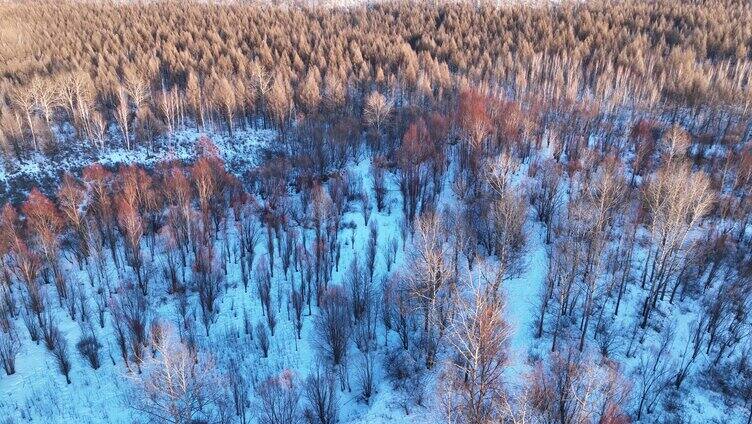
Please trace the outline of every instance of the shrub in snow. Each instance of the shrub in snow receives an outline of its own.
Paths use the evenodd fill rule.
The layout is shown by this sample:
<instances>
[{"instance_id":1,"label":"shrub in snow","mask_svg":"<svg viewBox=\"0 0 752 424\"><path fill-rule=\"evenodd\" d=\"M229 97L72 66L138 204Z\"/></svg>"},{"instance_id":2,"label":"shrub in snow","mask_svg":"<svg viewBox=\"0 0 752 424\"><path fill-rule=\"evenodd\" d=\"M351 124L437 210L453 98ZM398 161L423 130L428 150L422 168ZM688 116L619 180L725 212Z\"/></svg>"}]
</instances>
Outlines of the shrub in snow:
<instances>
[{"instance_id":1,"label":"shrub in snow","mask_svg":"<svg viewBox=\"0 0 752 424\"><path fill-rule=\"evenodd\" d=\"M48 310L43 317L40 326L43 340L47 349L51 351L54 349L57 339L61 337L61 335L57 327L57 322L52 313Z\"/></svg>"},{"instance_id":2,"label":"shrub in snow","mask_svg":"<svg viewBox=\"0 0 752 424\"><path fill-rule=\"evenodd\" d=\"M256 338L255 338L259 348L261 351L263 359L269 356L268 355L270 344L269 338L268 331L266 327L262 322L258 322L255 329Z\"/></svg>"},{"instance_id":3,"label":"shrub in snow","mask_svg":"<svg viewBox=\"0 0 752 424\"><path fill-rule=\"evenodd\" d=\"M315 338L314 342L319 349L325 356L331 360L334 365L338 365L344 362L351 333L350 313L349 301L348 296L341 287L330 287L322 297L320 310L315 329Z\"/></svg>"},{"instance_id":4,"label":"shrub in snow","mask_svg":"<svg viewBox=\"0 0 752 424\"><path fill-rule=\"evenodd\" d=\"M339 405L335 383L335 379L333 373L327 370L323 370L320 366L317 366L315 371L310 374L306 380L303 389L303 395L307 403L307 406L304 413L307 422L314 424L333 424L337 422L339 413Z\"/></svg>"},{"instance_id":5,"label":"shrub in snow","mask_svg":"<svg viewBox=\"0 0 752 424\"><path fill-rule=\"evenodd\" d=\"M291 370L285 370L278 376L272 377L261 383L257 389L257 395L259 400L258 417L259 424L295 424L302 423L302 416L299 405L300 397L300 390Z\"/></svg>"},{"instance_id":6,"label":"shrub in snow","mask_svg":"<svg viewBox=\"0 0 752 424\"><path fill-rule=\"evenodd\" d=\"M383 366L388 379L396 389L404 391L405 395L405 403L403 407L408 414L408 400L417 405L422 405L424 398L424 379L425 369L423 368L422 361L417 352L412 350L405 350L400 347L390 350L385 354Z\"/></svg>"},{"instance_id":7,"label":"shrub in snow","mask_svg":"<svg viewBox=\"0 0 752 424\"><path fill-rule=\"evenodd\" d=\"M36 316L31 313L27 312L21 313L22 319L32 341L38 344L40 337L40 329L39 322Z\"/></svg>"},{"instance_id":8,"label":"shrub in snow","mask_svg":"<svg viewBox=\"0 0 752 424\"><path fill-rule=\"evenodd\" d=\"M102 347L94 335L84 336L80 339L76 345L77 348L82 357L83 357L88 361L92 368L96 370L100 367L100 362L99 351Z\"/></svg>"},{"instance_id":9,"label":"shrub in snow","mask_svg":"<svg viewBox=\"0 0 752 424\"><path fill-rule=\"evenodd\" d=\"M68 343L59 331L58 329L53 327L53 331L56 335L52 338L53 344L51 351L61 373L65 376L67 384L71 384L70 376L71 366Z\"/></svg>"},{"instance_id":10,"label":"shrub in snow","mask_svg":"<svg viewBox=\"0 0 752 424\"><path fill-rule=\"evenodd\" d=\"M16 370L15 365L15 358L20 350L20 342L12 326L7 333L0 330L0 361L6 374L10 375L14 374Z\"/></svg>"},{"instance_id":11,"label":"shrub in snow","mask_svg":"<svg viewBox=\"0 0 752 424\"><path fill-rule=\"evenodd\" d=\"M358 380L360 392L360 397L365 403L369 403L370 399L374 393L376 388L375 379L375 363L373 355L371 352L367 352L362 355L362 360L359 368L358 369Z\"/></svg>"}]
</instances>

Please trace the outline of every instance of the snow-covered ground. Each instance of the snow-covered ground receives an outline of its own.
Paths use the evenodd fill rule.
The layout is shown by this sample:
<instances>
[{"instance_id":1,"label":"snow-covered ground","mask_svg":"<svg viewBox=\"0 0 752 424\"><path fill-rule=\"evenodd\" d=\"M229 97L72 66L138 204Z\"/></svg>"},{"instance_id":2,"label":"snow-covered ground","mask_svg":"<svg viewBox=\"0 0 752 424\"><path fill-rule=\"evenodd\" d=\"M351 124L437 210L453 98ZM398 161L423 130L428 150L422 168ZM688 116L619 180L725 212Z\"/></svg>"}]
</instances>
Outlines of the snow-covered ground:
<instances>
[{"instance_id":1,"label":"snow-covered ground","mask_svg":"<svg viewBox=\"0 0 752 424\"><path fill-rule=\"evenodd\" d=\"M10 420L52 423L131 423L135 418L125 401L130 382L115 344L111 323L98 332L99 340L107 341L102 350L102 367L95 372L71 346L73 365L70 386L58 371L56 363L43 344L34 344L23 330L21 321L16 324L22 335L23 347L18 356L16 375L0 378L0 408ZM203 336L199 343L220 362L232 359L240 362L250 378L260 380L291 368L300 378L305 377L314 363L314 348L311 344L313 319L305 320L302 339L297 343L293 323L283 311L279 312L280 321L273 337L269 357L261 359L252 342L242 329L244 316L248 314L253 324L262 320L260 303L252 286L245 292L241 283L239 266L229 266L226 291L219 299L219 313L208 338ZM436 422L433 409L419 407L408 416L401 406L403 395L394 391L386 380L379 378L378 390L368 406L359 400L356 393L341 392L341 419L345 422ZM332 278L333 282L341 282L355 254L363 256L369 235L369 228L357 203L352 203L343 218L342 256ZM388 198L389 206L382 214L374 210L369 219L376 222L380 231L379 245L383 248L391 237L399 237L400 199L393 183ZM114 152L101 158L104 163L125 163L132 158L143 164L152 164L157 159L146 153ZM78 323L71 320L63 310L56 308L60 329L71 344L77 341L82 333ZM176 319L175 303L157 294L151 316L160 316L167 320ZM363 186L369 187L368 172L371 160L365 159L351 167L354 174L363 177ZM90 290L85 273L72 266L68 269L73 281L80 281L84 290ZM226 144L220 141L217 146L227 160L240 159L234 150L224 151ZM383 255L377 255L377 281L386 274ZM278 269L274 286L277 291L288 286ZM359 358L355 347L351 345L352 367L356 369ZM183 148L177 156L186 159L191 157L192 151ZM403 250L399 249L394 270L403 263ZM158 283L152 291L156 293L165 292ZM249 143L255 148L260 146L257 137ZM382 331L377 338L382 344L384 336ZM112 278L117 277L115 269L111 269ZM356 373L352 372L354 386Z\"/></svg>"},{"instance_id":2,"label":"snow-covered ground","mask_svg":"<svg viewBox=\"0 0 752 424\"><path fill-rule=\"evenodd\" d=\"M20 320L16 324L22 339L22 349L18 356L16 374L0 378L0 422L77 423L115 423L148 422L145 418L134 415L126 400L131 383L116 346L109 314L105 328L95 328L102 344L102 367L94 372L73 346L81 334L81 327L60 308L54 308L60 328L69 342L72 360L71 384L67 384L44 345L32 343ZM219 312L207 338L199 328L199 346L221 365L233 361L250 381L260 381L289 369L302 381L314 366L316 354L312 343L314 320L306 316L301 341L296 341L294 325L283 304L279 304L278 323L268 358L261 358L253 340L242 330L245 316L253 323L263 320L261 305L253 287L244 291L239 269L231 254L225 288L218 301ZM512 387L521 383L530 367L529 354L541 355L550 348L550 340L533 338L540 292L543 288L548 268L549 247L545 242L545 229L531 216L526 225L527 241L524 271L505 283L507 299L506 315L513 328L511 365L505 375ZM442 421L436 397L436 372L430 373L423 382L427 400L421 405L413 404L384 377L381 364L388 346L395 347L398 342L394 334L386 334L380 325L377 340L376 393L367 404L360 399L356 389L339 391L342 422L365 423L434 423ZM361 200L351 200L343 217L341 230L342 254L332 278L333 284L339 284L347 275L349 265L356 255L363 259L369 236L369 226L373 221L379 230L379 252L384 251L391 238L399 239L399 249L393 271L404 266L411 239L401 240L402 201L394 174L387 174L389 189L386 208L380 213L374 209L366 223ZM120 149L104 151L91 158L73 157L62 163L43 161L20 164L12 173L6 171L2 180L11 185L14 175L58 175L63 170L78 170L87 160L104 164L135 163L147 166L171 158L189 161L196 155L197 132L188 131L177 135L154 152L144 147L131 151ZM241 175L261 162L260 153L275 140L275 132L268 130L237 131L234 139L217 133L211 136L230 171ZM743 412L736 406L725 405L719 396L690 381L683 392L686 422L699 423L722 422L729 424L744 422ZM176 301L166 294L165 284L156 282L151 287L151 316L174 322L178 319ZM685 307L664 310L667 325L675 327L677 340L687 339L696 304ZM373 198L369 156L347 165L352 180ZM290 279L297 281L300 277L296 271L284 277L278 257L274 281L275 299L280 298ZM71 283L77 282L83 290L92 291L85 274L72 264L65 264ZM350 346L351 385L356 386L361 357L355 346ZM374 282L379 282L388 276L384 256L378 253ZM623 308L630 313L636 309L642 293L627 293ZM637 357L629 358L618 352L614 356L623 363L627 375L637 367ZM444 189L438 210L452 205L451 189ZM158 252L149 262L157 270L163 259ZM646 346L655 341L657 334L646 334ZM527 170L523 167L515 178L523 181ZM114 282L120 277L112 266L109 272ZM642 422L655 422L657 415L647 415ZM258 257L264 257L265 243L260 243ZM195 296L190 300L194 309L198 309ZM622 339L630 337L626 327ZM229 238L237 236L230 229Z\"/></svg>"},{"instance_id":3,"label":"snow-covered ground","mask_svg":"<svg viewBox=\"0 0 752 424\"><path fill-rule=\"evenodd\" d=\"M60 151L51 158L38 152L21 161L0 163L0 200L10 199L15 200L36 185L53 189L65 172L78 173L83 167L95 163L99 163L107 167L114 167L120 164L130 164L151 167L159 162L171 160L189 161L196 157L198 143L201 137L209 137L217 147L230 172L240 175L257 165L264 150L270 147L277 134L274 130L249 127L245 129L238 128L231 138L226 131L185 129L168 136L161 137L152 144L141 144L129 149L119 144L98 149L82 145L72 137L68 136L58 143L62 145Z\"/></svg>"}]
</instances>

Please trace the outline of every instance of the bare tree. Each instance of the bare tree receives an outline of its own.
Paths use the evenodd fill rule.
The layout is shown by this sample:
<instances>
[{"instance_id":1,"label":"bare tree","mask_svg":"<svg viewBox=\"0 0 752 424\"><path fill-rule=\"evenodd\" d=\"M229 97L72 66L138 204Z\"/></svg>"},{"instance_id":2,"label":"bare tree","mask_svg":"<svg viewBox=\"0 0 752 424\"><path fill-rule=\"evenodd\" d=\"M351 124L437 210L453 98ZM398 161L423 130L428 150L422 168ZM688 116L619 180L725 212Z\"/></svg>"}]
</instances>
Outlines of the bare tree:
<instances>
[{"instance_id":1,"label":"bare tree","mask_svg":"<svg viewBox=\"0 0 752 424\"><path fill-rule=\"evenodd\" d=\"M70 174L65 174L57 196L58 200L59 209L67 224L71 226L76 236L74 243L74 250L80 266L84 262L84 258L89 255L88 241L90 237L86 218L86 210L88 206L88 201L85 187L81 184Z\"/></svg>"},{"instance_id":2,"label":"bare tree","mask_svg":"<svg viewBox=\"0 0 752 424\"><path fill-rule=\"evenodd\" d=\"M335 424L338 420L339 406L335 382L332 373L324 369L320 366L315 366L315 370L309 375L304 384L304 390L303 395L308 404L305 410L306 421L312 424Z\"/></svg>"},{"instance_id":3,"label":"bare tree","mask_svg":"<svg viewBox=\"0 0 752 424\"><path fill-rule=\"evenodd\" d=\"M52 354L56 362L61 373L65 376L67 384L71 384L70 375L71 368L72 366L70 358L68 343L65 337L54 324L50 328L52 344L51 354Z\"/></svg>"},{"instance_id":4,"label":"bare tree","mask_svg":"<svg viewBox=\"0 0 752 424\"><path fill-rule=\"evenodd\" d=\"M639 420L643 417L643 412L649 414L653 412L654 406L666 389L670 386L673 379L672 369L672 365L669 359L670 353L669 349L674 337L670 332L666 331L662 336L658 346L652 346L644 351L640 356L638 365L635 372L637 402L636 419Z\"/></svg>"},{"instance_id":5,"label":"bare tree","mask_svg":"<svg viewBox=\"0 0 752 424\"><path fill-rule=\"evenodd\" d=\"M480 155L485 149L485 142L492 130L491 121L488 109L488 99L479 90L463 90L460 94L458 115L463 140L465 143L465 148L462 160L472 172L477 166L477 162Z\"/></svg>"},{"instance_id":6,"label":"bare tree","mask_svg":"<svg viewBox=\"0 0 752 424\"><path fill-rule=\"evenodd\" d=\"M259 401L258 419L260 424L298 424L302 423L302 415L300 409L300 390L291 371L285 370L278 376L272 377L260 384L256 391Z\"/></svg>"},{"instance_id":7,"label":"bare tree","mask_svg":"<svg viewBox=\"0 0 752 424\"><path fill-rule=\"evenodd\" d=\"M0 217L0 229L3 243L8 247L9 261L13 273L20 282L26 287L26 304L27 310L35 315L40 323L42 319L41 316L45 306L43 294L38 280L42 265L42 258L25 243L21 230L17 212L13 206L6 204L3 208ZM32 333L31 327L27 326Z\"/></svg>"},{"instance_id":8,"label":"bare tree","mask_svg":"<svg viewBox=\"0 0 752 424\"><path fill-rule=\"evenodd\" d=\"M304 301L304 295L301 286L300 290L293 288L290 295L290 300L293 307L294 317L294 323L296 334L298 341L301 337L301 333L303 325L303 310L305 302ZM297 347L297 340L296 342L296 349Z\"/></svg>"},{"instance_id":9,"label":"bare tree","mask_svg":"<svg viewBox=\"0 0 752 424\"><path fill-rule=\"evenodd\" d=\"M15 362L17 354L20 352L21 344L15 330L15 326L11 325L6 331L0 330L0 363L7 375L13 375L16 371L16 367Z\"/></svg>"},{"instance_id":10,"label":"bare tree","mask_svg":"<svg viewBox=\"0 0 752 424\"><path fill-rule=\"evenodd\" d=\"M216 302L221 293L221 289L224 276L216 258L211 242L209 245L200 247L193 267L194 281L199 297L199 304L201 308L202 318L205 328L207 337L209 333L209 328L214 319L217 311Z\"/></svg>"},{"instance_id":11,"label":"bare tree","mask_svg":"<svg viewBox=\"0 0 752 424\"><path fill-rule=\"evenodd\" d=\"M357 375L360 394L359 393L359 398L366 403L368 404L376 389L375 360L375 354L371 351L363 351L360 360L357 370Z\"/></svg>"},{"instance_id":12,"label":"bare tree","mask_svg":"<svg viewBox=\"0 0 752 424\"><path fill-rule=\"evenodd\" d=\"M604 255L616 216L623 205L626 182L622 165L617 158L607 158L596 170L593 174L586 173L583 180L579 196L570 203L569 220L571 229L570 234L574 242L579 244L584 252L583 268L579 272L581 276L581 281L585 287L579 348L583 351L591 317L596 309L595 298L599 291L598 283L605 267Z\"/></svg>"},{"instance_id":13,"label":"bare tree","mask_svg":"<svg viewBox=\"0 0 752 424\"><path fill-rule=\"evenodd\" d=\"M563 196L560 189L562 171L561 166L555 161L550 159L545 161L536 168L536 181L535 185L530 192L530 199L531 203L535 209L538 219L546 226L546 242L550 244L553 221L562 201Z\"/></svg>"},{"instance_id":14,"label":"bare tree","mask_svg":"<svg viewBox=\"0 0 752 424\"><path fill-rule=\"evenodd\" d=\"M133 270L139 287L146 296L148 289L148 276L144 271L144 256L142 250L141 240L145 233L144 222L135 199L129 199L125 197L120 197L117 202L118 209L117 218L118 223L125 236L126 256L126 260Z\"/></svg>"},{"instance_id":15,"label":"bare tree","mask_svg":"<svg viewBox=\"0 0 752 424\"><path fill-rule=\"evenodd\" d=\"M115 117L124 143L127 149L131 149L130 136L130 107L126 89L120 85L115 89L116 106L115 109Z\"/></svg>"},{"instance_id":16,"label":"bare tree","mask_svg":"<svg viewBox=\"0 0 752 424\"><path fill-rule=\"evenodd\" d=\"M495 403L503 397L503 372L509 361L508 344L511 332L504 318L504 298L493 289L500 271L486 263L481 263L464 278L456 302L456 312L450 322L448 340L454 354L448 361L442 375L452 388L451 396L457 397L451 403L452 409L446 411L450 421L455 421L454 417L458 416L460 422L475 423L491 422L498 413L499 406Z\"/></svg>"},{"instance_id":17,"label":"bare tree","mask_svg":"<svg viewBox=\"0 0 752 424\"><path fill-rule=\"evenodd\" d=\"M553 353L549 359L537 362L533 372L528 378L529 384L526 395L531 422L553 422L570 424L591 422L608 423L628 422L628 416L623 411L630 389L629 383L623 379L616 364L610 363L600 365L587 358L581 356L576 349L570 348L565 354Z\"/></svg>"},{"instance_id":18,"label":"bare tree","mask_svg":"<svg viewBox=\"0 0 752 424\"><path fill-rule=\"evenodd\" d=\"M229 80L225 77L221 77L212 85L211 100L221 111L224 117L230 137L233 138L233 120L237 102L234 90Z\"/></svg>"},{"instance_id":19,"label":"bare tree","mask_svg":"<svg viewBox=\"0 0 752 424\"><path fill-rule=\"evenodd\" d=\"M31 82L29 89L31 90L34 100L35 106L44 119L48 130L53 140L55 140L56 136L52 125L55 109L59 107L61 102L54 84L51 80L36 79Z\"/></svg>"},{"instance_id":20,"label":"bare tree","mask_svg":"<svg viewBox=\"0 0 752 424\"><path fill-rule=\"evenodd\" d=\"M27 200L23 205L22 209L27 219L27 225L40 251L51 268L60 301L68 297L68 285L63 273L60 261L60 239L64 226L64 222L54 203L36 188L32 190Z\"/></svg>"},{"instance_id":21,"label":"bare tree","mask_svg":"<svg viewBox=\"0 0 752 424\"><path fill-rule=\"evenodd\" d=\"M261 228L257 219L254 204L249 201L239 206L238 218L236 221L236 227L240 238L238 238L241 257L240 260L242 281L246 292L248 288L249 275L254 268L254 264L256 253L256 248L260 240L261 234Z\"/></svg>"},{"instance_id":22,"label":"bare tree","mask_svg":"<svg viewBox=\"0 0 752 424\"><path fill-rule=\"evenodd\" d=\"M367 124L376 128L377 131L380 135L382 125L391 113L393 106L393 102L377 91L372 91L366 98L363 113L364 118Z\"/></svg>"},{"instance_id":23,"label":"bare tree","mask_svg":"<svg viewBox=\"0 0 752 424\"><path fill-rule=\"evenodd\" d=\"M105 137L107 130L108 126L107 122L103 116L100 111L94 111L91 116L91 126L92 138L94 142L100 149L104 147Z\"/></svg>"},{"instance_id":24,"label":"bare tree","mask_svg":"<svg viewBox=\"0 0 752 424\"><path fill-rule=\"evenodd\" d=\"M383 249L384 260L387 266L387 273L391 272L393 266L396 261L397 254L399 246L399 242L397 237L391 236L384 250Z\"/></svg>"},{"instance_id":25,"label":"bare tree","mask_svg":"<svg viewBox=\"0 0 752 424\"><path fill-rule=\"evenodd\" d=\"M195 72L189 72L186 81L186 89L185 93L190 110L191 108L197 124L202 130L205 126L204 119L204 107L202 86Z\"/></svg>"},{"instance_id":26,"label":"bare tree","mask_svg":"<svg viewBox=\"0 0 752 424\"><path fill-rule=\"evenodd\" d=\"M250 384L237 360L231 359L227 367L227 380L230 386L230 391L235 410L236 415L240 420L243 423L247 422L247 410L249 406L248 400L250 395L249 388Z\"/></svg>"},{"instance_id":27,"label":"bare tree","mask_svg":"<svg viewBox=\"0 0 752 424\"><path fill-rule=\"evenodd\" d=\"M146 106L146 104L151 94L149 84L147 78L140 72L133 69L126 69L124 87L128 95L133 102L133 106L137 113Z\"/></svg>"},{"instance_id":28,"label":"bare tree","mask_svg":"<svg viewBox=\"0 0 752 424\"><path fill-rule=\"evenodd\" d=\"M715 199L708 176L702 172L692 172L688 165L677 163L668 163L649 181L644 192L644 202L650 214L649 227L652 241L643 270L642 286L648 285L648 292L642 307L642 328L647 325L651 312L659 300L664 298L670 280L675 275L681 255L685 252L690 231L696 227L704 216L709 212Z\"/></svg>"},{"instance_id":29,"label":"bare tree","mask_svg":"<svg viewBox=\"0 0 752 424\"><path fill-rule=\"evenodd\" d=\"M35 151L40 151L36 133L34 129L35 128L34 115L36 109L34 96L32 91L26 88L18 87L12 93L12 98L14 103L24 116L32 138L32 145Z\"/></svg>"},{"instance_id":30,"label":"bare tree","mask_svg":"<svg viewBox=\"0 0 752 424\"><path fill-rule=\"evenodd\" d=\"M168 328L155 347L156 354L145 361L142 365L142 372L128 374L134 389L128 393L128 405L137 412L146 415L151 422L180 424L202 421L207 422L218 422L218 411L225 399L226 394L222 390L224 383L210 358L201 355L177 339L172 330Z\"/></svg>"},{"instance_id":31,"label":"bare tree","mask_svg":"<svg viewBox=\"0 0 752 424\"><path fill-rule=\"evenodd\" d=\"M437 215L428 213L419 218L416 225L415 248L410 256L410 261L405 274L409 281L410 292L423 319L422 340L426 355L426 365L428 369L433 366L440 336L444 332L440 329L445 325L441 318L441 312L444 307L444 300L450 290L449 284L452 278L452 267L449 261L449 256L445 244L444 227L441 220Z\"/></svg>"},{"instance_id":32,"label":"bare tree","mask_svg":"<svg viewBox=\"0 0 752 424\"><path fill-rule=\"evenodd\" d=\"M91 137L92 133L91 128L91 120L93 88L93 83L88 73L80 71L75 71L63 75L58 78L56 82L56 87L61 102L73 124L76 130L77 135L82 136Z\"/></svg>"},{"instance_id":33,"label":"bare tree","mask_svg":"<svg viewBox=\"0 0 752 424\"><path fill-rule=\"evenodd\" d=\"M673 125L664 133L661 146L663 149L663 155L666 163L672 162L676 160L681 160L686 155L691 144L691 139L688 133L678 125Z\"/></svg>"},{"instance_id":34,"label":"bare tree","mask_svg":"<svg viewBox=\"0 0 752 424\"><path fill-rule=\"evenodd\" d=\"M518 274L524 265L522 260L526 241L524 228L527 214L527 202L523 197L514 192L509 192L491 204L490 216L492 228L492 239L491 252L496 256L501 268L501 280ZM496 289L502 281L499 280Z\"/></svg>"},{"instance_id":35,"label":"bare tree","mask_svg":"<svg viewBox=\"0 0 752 424\"><path fill-rule=\"evenodd\" d=\"M347 354L347 349L350 338L351 328L351 311L346 293L340 287L330 287L322 298L319 313L316 319L315 334L315 338L314 342L326 357L335 365L342 365Z\"/></svg>"},{"instance_id":36,"label":"bare tree","mask_svg":"<svg viewBox=\"0 0 752 424\"><path fill-rule=\"evenodd\" d=\"M373 187L376 203L377 211L381 213L385 206L385 199L387 192L385 172L383 168L385 159L381 158L377 161L376 157L373 161L371 169L371 173L373 177Z\"/></svg>"},{"instance_id":37,"label":"bare tree","mask_svg":"<svg viewBox=\"0 0 752 424\"><path fill-rule=\"evenodd\" d=\"M119 348L127 368L129 364L129 348L138 367L145 358L144 350L148 343L148 329L147 324L150 313L148 299L141 290L129 284L122 284L110 299L110 308L113 318L113 323Z\"/></svg>"},{"instance_id":38,"label":"bare tree","mask_svg":"<svg viewBox=\"0 0 752 424\"><path fill-rule=\"evenodd\" d=\"M266 324L260 321L256 324L255 331L255 339L258 346L261 351L263 359L268 357L270 344L268 332Z\"/></svg>"},{"instance_id":39,"label":"bare tree","mask_svg":"<svg viewBox=\"0 0 752 424\"><path fill-rule=\"evenodd\" d=\"M410 294L410 288L407 284L407 279L401 275L395 274L384 283L382 298L382 319L387 330L392 329L397 333L403 349L408 350L410 339L410 332L413 326L412 312L414 307L411 304L412 297ZM388 343L388 333L385 342Z\"/></svg>"},{"instance_id":40,"label":"bare tree","mask_svg":"<svg viewBox=\"0 0 752 424\"><path fill-rule=\"evenodd\" d=\"M271 301L272 301L272 279L268 267L265 262L259 262L255 269L256 279L256 288L262 308L262 314L266 316L274 314Z\"/></svg>"}]
</instances>

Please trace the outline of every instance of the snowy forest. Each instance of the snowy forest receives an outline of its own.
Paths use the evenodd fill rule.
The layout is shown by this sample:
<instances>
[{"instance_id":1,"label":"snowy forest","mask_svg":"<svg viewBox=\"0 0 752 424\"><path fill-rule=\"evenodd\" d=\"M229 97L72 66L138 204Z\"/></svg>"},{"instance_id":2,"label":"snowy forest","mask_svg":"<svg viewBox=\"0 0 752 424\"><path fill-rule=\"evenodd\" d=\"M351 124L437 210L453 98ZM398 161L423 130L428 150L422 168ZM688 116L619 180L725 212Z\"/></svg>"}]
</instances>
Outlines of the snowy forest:
<instances>
[{"instance_id":1,"label":"snowy forest","mask_svg":"<svg viewBox=\"0 0 752 424\"><path fill-rule=\"evenodd\" d=\"M403 1L200 1L8 0L0 8L0 423L333 424L337 423L504 424L752 423L752 4L745 0L589 0L577 2Z\"/></svg>"}]
</instances>

